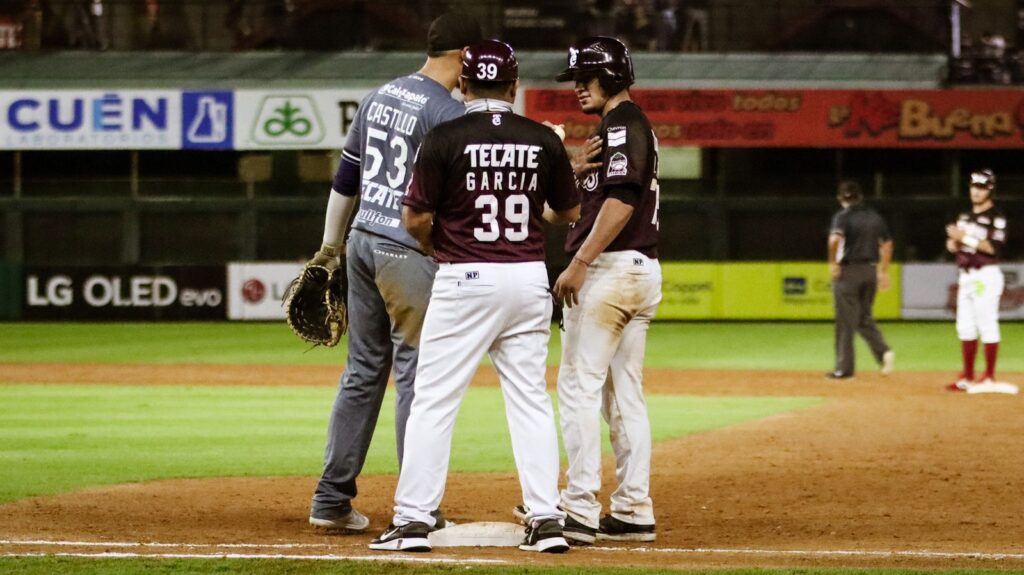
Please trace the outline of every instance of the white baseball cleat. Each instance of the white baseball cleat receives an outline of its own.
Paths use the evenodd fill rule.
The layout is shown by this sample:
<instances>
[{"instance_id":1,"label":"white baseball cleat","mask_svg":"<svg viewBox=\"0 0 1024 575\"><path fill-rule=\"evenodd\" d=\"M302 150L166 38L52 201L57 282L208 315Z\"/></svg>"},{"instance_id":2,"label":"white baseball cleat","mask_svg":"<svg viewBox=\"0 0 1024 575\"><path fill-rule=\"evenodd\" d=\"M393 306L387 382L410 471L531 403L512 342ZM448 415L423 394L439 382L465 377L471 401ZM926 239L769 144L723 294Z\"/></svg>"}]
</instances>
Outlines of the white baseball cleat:
<instances>
[{"instance_id":1,"label":"white baseball cleat","mask_svg":"<svg viewBox=\"0 0 1024 575\"><path fill-rule=\"evenodd\" d=\"M890 349L883 354L880 370L881 375L886 376L890 375L894 372L895 355L894 351Z\"/></svg>"}]
</instances>

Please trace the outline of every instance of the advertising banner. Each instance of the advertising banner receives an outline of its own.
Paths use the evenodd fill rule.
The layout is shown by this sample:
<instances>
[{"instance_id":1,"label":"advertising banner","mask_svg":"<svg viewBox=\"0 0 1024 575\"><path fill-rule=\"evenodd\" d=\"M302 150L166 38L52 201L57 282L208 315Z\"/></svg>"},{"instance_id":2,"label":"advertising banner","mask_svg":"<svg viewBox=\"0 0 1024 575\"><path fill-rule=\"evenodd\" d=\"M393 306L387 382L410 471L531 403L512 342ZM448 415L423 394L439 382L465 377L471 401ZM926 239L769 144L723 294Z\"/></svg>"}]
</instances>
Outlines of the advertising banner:
<instances>
[{"instance_id":1,"label":"advertising banner","mask_svg":"<svg viewBox=\"0 0 1024 575\"><path fill-rule=\"evenodd\" d=\"M304 262L292 263L232 263L228 265L228 299L227 318L233 320L285 320L285 314L282 302L287 287L303 268Z\"/></svg>"},{"instance_id":2,"label":"advertising banner","mask_svg":"<svg viewBox=\"0 0 1024 575\"><path fill-rule=\"evenodd\" d=\"M773 262L769 263L721 263L705 264L663 263L663 299L657 314L657 319L706 319L771 320L834 319L834 313L831 280L827 265L822 262ZM877 319L898 319L900 311L900 266L894 263L890 268L891 286L889 290L877 293L873 315Z\"/></svg>"},{"instance_id":3,"label":"advertising banner","mask_svg":"<svg viewBox=\"0 0 1024 575\"><path fill-rule=\"evenodd\" d=\"M28 90L0 91L0 149L21 150L39 149L56 150L79 149L341 149L360 101L370 91L365 89L336 90L262 91L191 90L187 91L155 90L34 91Z\"/></svg>"},{"instance_id":4,"label":"advertising banner","mask_svg":"<svg viewBox=\"0 0 1024 575\"><path fill-rule=\"evenodd\" d=\"M251 90L236 91L236 123L235 149L241 150L260 149L341 149L360 102L370 91L365 89L343 90L257 91Z\"/></svg>"},{"instance_id":5,"label":"advertising banner","mask_svg":"<svg viewBox=\"0 0 1024 575\"><path fill-rule=\"evenodd\" d=\"M144 266L48 267L29 266L24 269L24 294L22 318L34 320L215 320L225 318L225 268L221 266L182 266L148 267Z\"/></svg>"},{"instance_id":6,"label":"advertising banner","mask_svg":"<svg viewBox=\"0 0 1024 575\"><path fill-rule=\"evenodd\" d=\"M706 319L719 317L722 292L720 266L716 264L693 264L674 262L661 262L663 279L662 288L662 299L657 311L657 319Z\"/></svg>"},{"instance_id":7,"label":"advertising banner","mask_svg":"<svg viewBox=\"0 0 1024 575\"><path fill-rule=\"evenodd\" d=\"M181 148L181 93L176 91L136 90L88 91L51 90L47 91L0 91L0 149L172 149Z\"/></svg>"},{"instance_id":8,"label":"advertising banner","mask_svg":"<svg viewBox=\"0 0 1024 575\"><path fill-rule=\"evenodd\" d=\"M950 262L940 264L907 264L903 266L902 277L903 286L901 315L905 319L922 319L955 320L958 286L958 271L955 265ZM1003 293L1000 300L1000 319L1024 319L1024 264L1001 264L1005 282Z\"/></svg>"},{"instance_id":9,"label":"advertising banner","mask_svg":"<svg viewBox=\"0 0 1024 575\"><path fill-rule=\"evenodd\" d=\"M651 120L661 145L713 147L851 147L898 148L1024 148L1024 90L715 90L635 89L630 93ZM568 143L579 144L593 129L600 118L582 113L574 93L568 89L527 89L525 96L525 113L531 118L565 125Z\"/></svg>"}]
</instances>

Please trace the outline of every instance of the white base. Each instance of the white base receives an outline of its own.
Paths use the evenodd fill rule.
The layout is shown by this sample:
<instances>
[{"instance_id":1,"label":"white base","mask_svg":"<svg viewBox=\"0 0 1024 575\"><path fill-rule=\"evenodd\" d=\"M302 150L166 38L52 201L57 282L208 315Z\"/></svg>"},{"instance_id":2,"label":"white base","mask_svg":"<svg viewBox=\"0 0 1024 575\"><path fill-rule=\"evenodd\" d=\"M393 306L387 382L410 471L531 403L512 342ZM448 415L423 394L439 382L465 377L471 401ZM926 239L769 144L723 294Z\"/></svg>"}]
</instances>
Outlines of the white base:
<instances>
[{"instance_id":1,"label":"white base","mask_svg":"<svg viewBox=\"0 0 1024 575\"><path fill-rule=\"evenodd\" d=\"M503 522L476 522L472 523L462 523L430 533L428 537L433 547L516 547L523 542L525 535L525 527L516 524Z\"/></svg>"},{"instance_id":2,"label":"white base","mask_svg":"<svg viewBox=\"0 0 1024 575\"><path fill-rule=\"evenodd\" d=\"M966 390L968 394L993 393L998 393L1015 395L1019 393L1019 387L1013 384L1002 382L988 382L984 383L978 383L969 385Z\"/></svg>"}]
</instances>

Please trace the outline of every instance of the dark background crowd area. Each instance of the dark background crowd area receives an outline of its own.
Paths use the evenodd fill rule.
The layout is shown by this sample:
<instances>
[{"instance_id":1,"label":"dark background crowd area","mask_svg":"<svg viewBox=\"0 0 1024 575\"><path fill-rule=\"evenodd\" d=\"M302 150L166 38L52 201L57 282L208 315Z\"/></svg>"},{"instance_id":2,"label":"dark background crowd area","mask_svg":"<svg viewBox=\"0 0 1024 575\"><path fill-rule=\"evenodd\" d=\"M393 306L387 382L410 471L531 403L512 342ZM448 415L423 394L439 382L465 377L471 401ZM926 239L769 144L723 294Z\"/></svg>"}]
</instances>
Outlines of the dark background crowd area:
<instances>
[{"instance_id":1,"label":"dark background crowd area","mask_svg":"<svg viewBox=\"0 0 1024 575\"><path fill-rule=\"evenodd\" d=\"M951 53L951 77L964 82L1009 83L1022 80L1019 46L1024 45L1024 0L989 0L983 2L963 0L569 0L560 2L489 0L441 1L357 0L4 0L0 2L0 50L249 50L376 51L421 49L424 27L433 17L447 10L460 10L479 17L487 34L503 38L519 49L560 50L575 39L590 35L612 35L623 39L635 51L680 52L810 52Z\"/></svg>"}]
</instances>

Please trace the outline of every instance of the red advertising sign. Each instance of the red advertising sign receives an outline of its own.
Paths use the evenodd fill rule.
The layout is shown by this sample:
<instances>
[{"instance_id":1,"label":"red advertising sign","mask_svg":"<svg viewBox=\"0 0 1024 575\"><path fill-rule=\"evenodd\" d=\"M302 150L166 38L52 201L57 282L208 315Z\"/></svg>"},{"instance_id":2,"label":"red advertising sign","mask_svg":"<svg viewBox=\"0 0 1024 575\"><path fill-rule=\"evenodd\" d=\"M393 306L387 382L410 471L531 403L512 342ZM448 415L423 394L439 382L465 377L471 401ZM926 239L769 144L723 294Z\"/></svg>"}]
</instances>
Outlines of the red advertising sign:
<instances>
[{"instance_id":1,"label":"red advertising sign","mask_svg":"<svg viewBox=\"0 0 1024 575\"><path fill-rule=\"evenodd\" d=\"M749 90L631 90L632 98L647 112L661 144L709 147L860 147L883 148L1024 148L1024 90ZM598 116L582 114L572 89L531 89L526 91L526 115L538 121L546 120L565 125L568 142L580 143L597 124Z\"/></svg>"}]
</instances>

